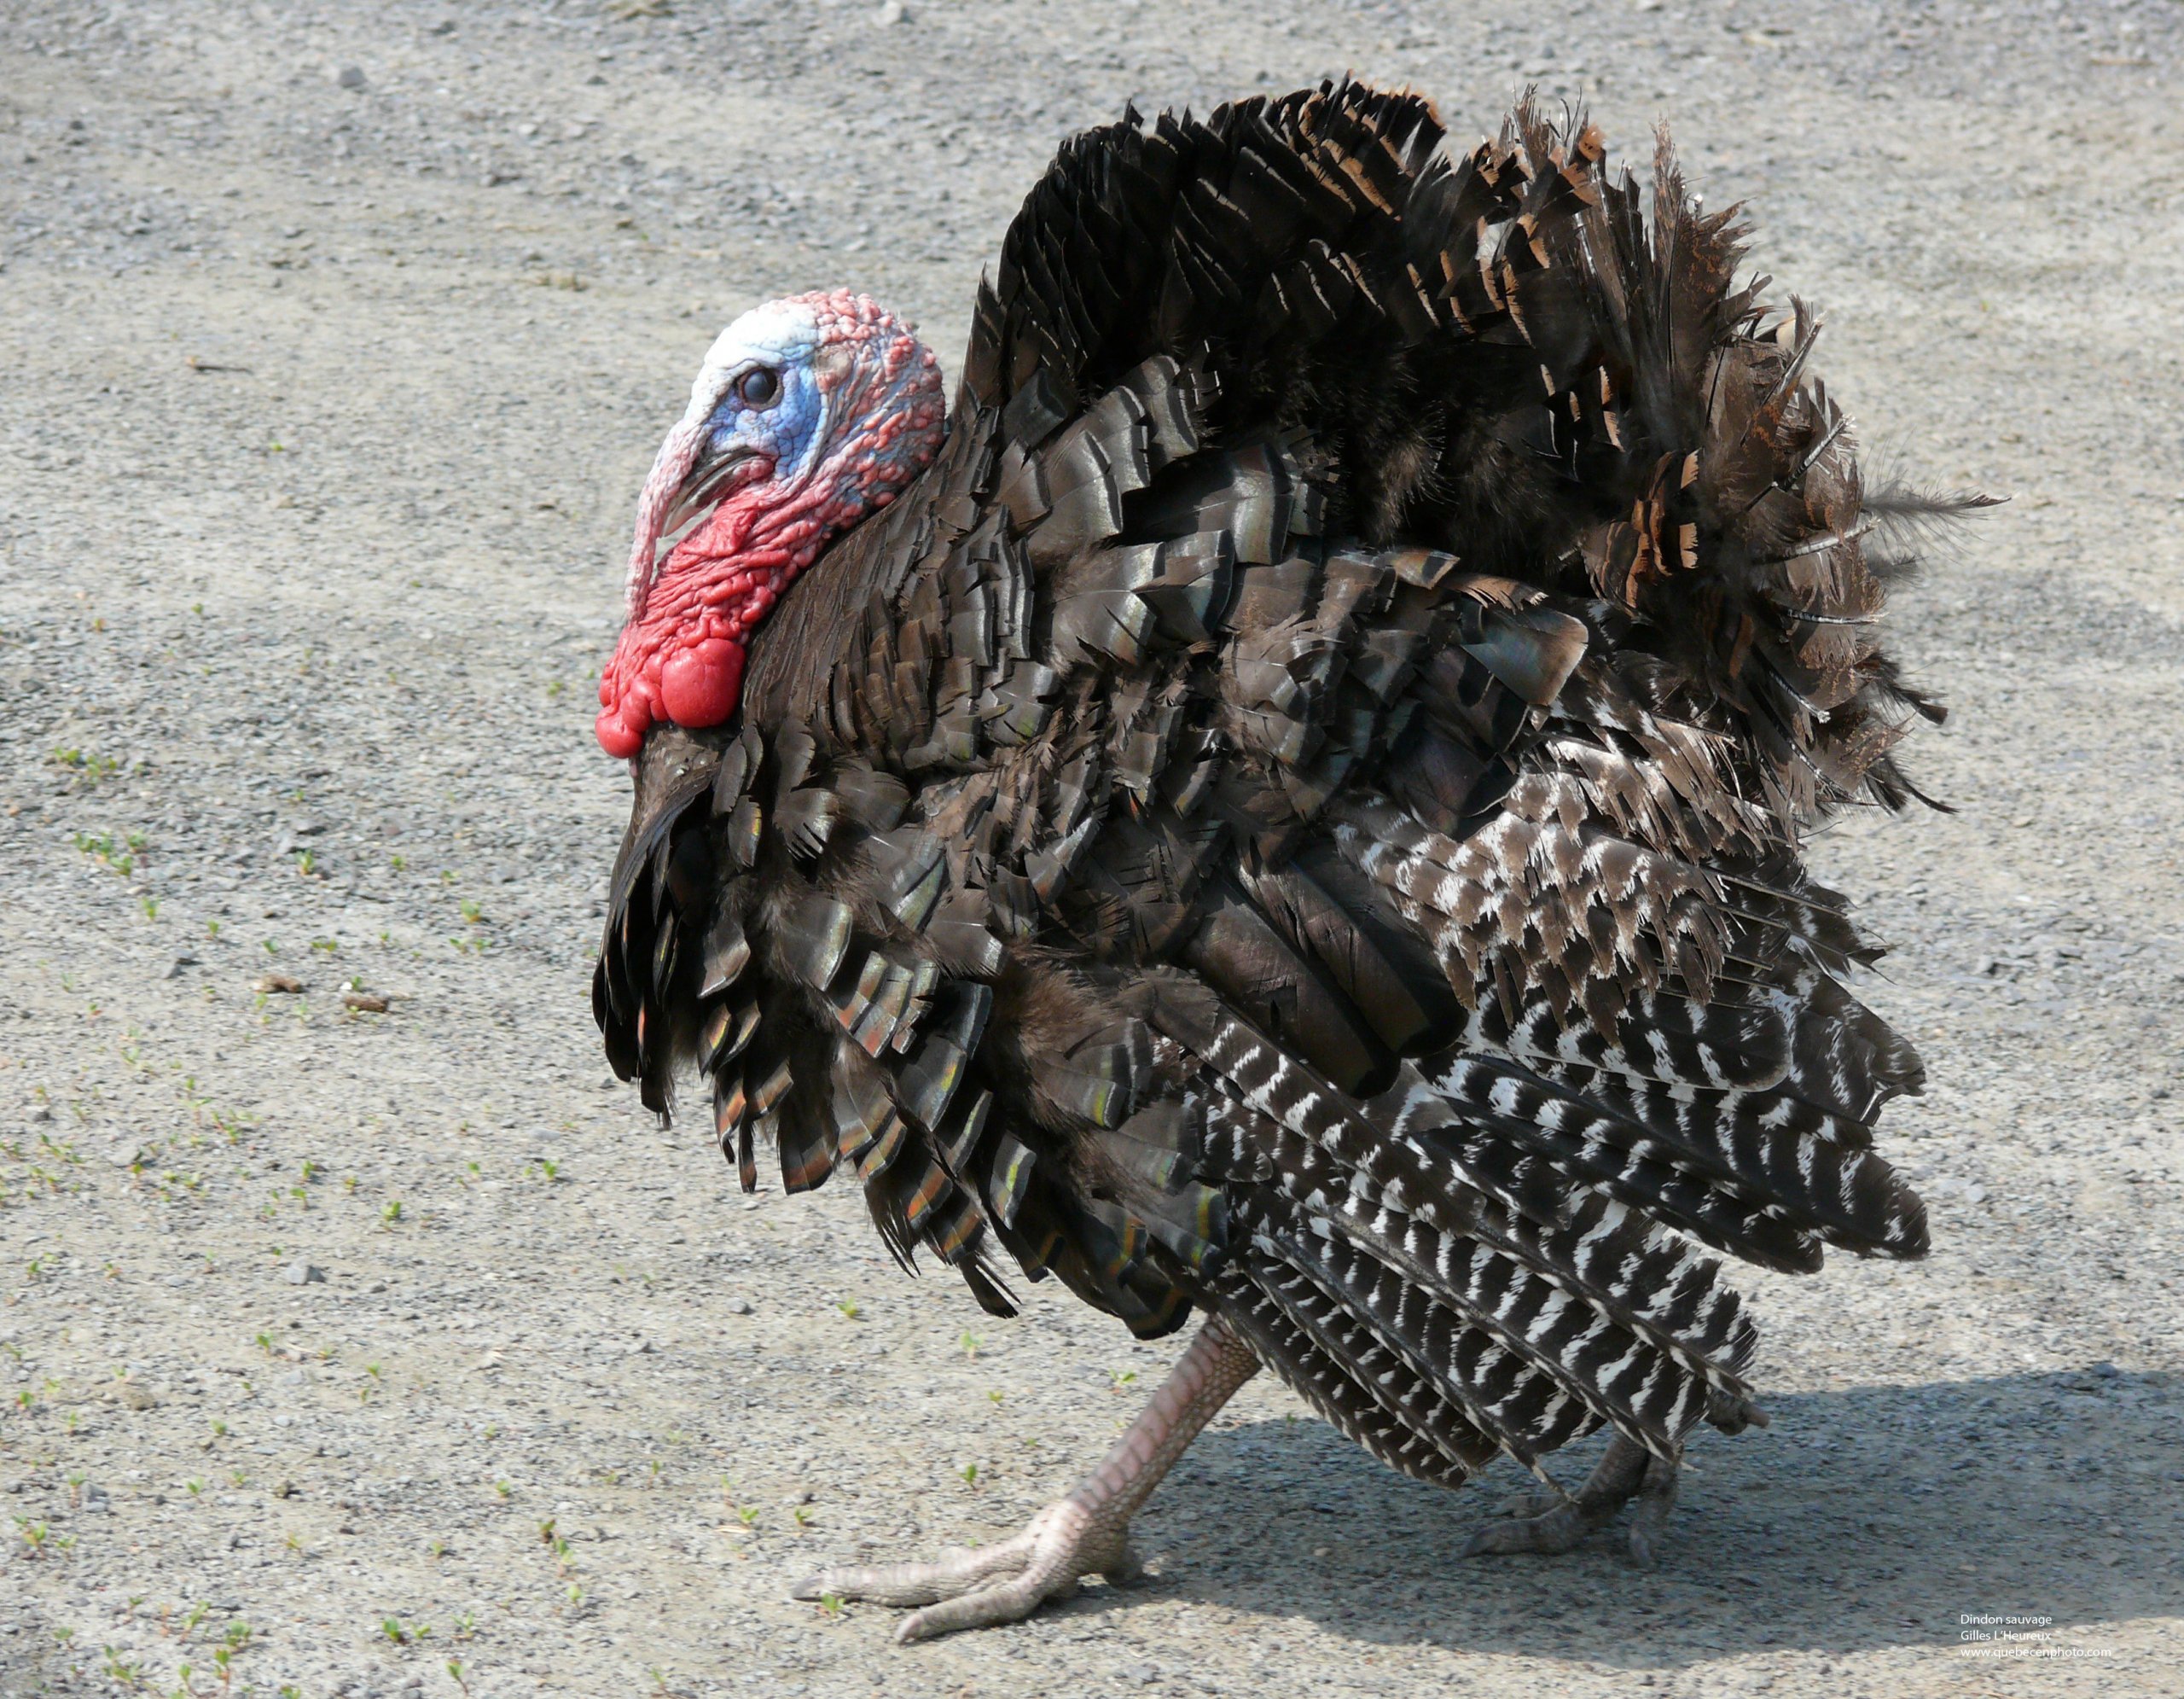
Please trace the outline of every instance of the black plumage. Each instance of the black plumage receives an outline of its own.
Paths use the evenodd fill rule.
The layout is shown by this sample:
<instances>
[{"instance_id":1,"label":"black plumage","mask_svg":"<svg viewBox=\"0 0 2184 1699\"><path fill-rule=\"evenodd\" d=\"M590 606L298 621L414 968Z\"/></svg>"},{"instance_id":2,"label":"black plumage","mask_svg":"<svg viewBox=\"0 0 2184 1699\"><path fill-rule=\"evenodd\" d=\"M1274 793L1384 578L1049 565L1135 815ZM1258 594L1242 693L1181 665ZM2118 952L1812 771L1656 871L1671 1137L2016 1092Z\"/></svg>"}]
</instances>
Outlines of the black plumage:
<instances>
[{"instance_id":1,"label":"black plumage","mask_svg":"<svg viewBox=\"0 0 2184 1699\"><path fill-rule=\"evenodd\" d=\"M1894 752L1908 723L1940 716L1879 648L1884 577L1920 502L1866 495L1845 421L1809 370L1817 319L1734 282L1743 234L1732 213L1701 213L1663 147L1649 185L1606 168L1597 132L1520 108L1496 138L1455 153L1423 101L1347 83L1147 123L1135 115L1067 143L1010 229L977 318L944 449L903 499L847 534L793 585L755 641L738 725L654 731L643 751L594 991L610 1060L664 1114L679 1069L708 1074L721 1148L750 1187L770 1143L791 1191L850 1169L898 1259L931 1252L1005 1315L1011 1279L1054 1277L1146 1338L1212 1311L1336 1423L1399 1469L1454 1484L1500 1452L1527 1464L1603 1423L1666 1460L1702 1417L1741 1424L1755 1332L1713 1251L1784 1270L1816 1269L1824 1248L1915 1258L1928 1244L1922 1206L1873 1147L1880 1109L1922 1079L1918 1058L1844 983L1878 953L1798 859L1806 834L1843 807L1916 795Z\"/></svg>"}]
</instances>

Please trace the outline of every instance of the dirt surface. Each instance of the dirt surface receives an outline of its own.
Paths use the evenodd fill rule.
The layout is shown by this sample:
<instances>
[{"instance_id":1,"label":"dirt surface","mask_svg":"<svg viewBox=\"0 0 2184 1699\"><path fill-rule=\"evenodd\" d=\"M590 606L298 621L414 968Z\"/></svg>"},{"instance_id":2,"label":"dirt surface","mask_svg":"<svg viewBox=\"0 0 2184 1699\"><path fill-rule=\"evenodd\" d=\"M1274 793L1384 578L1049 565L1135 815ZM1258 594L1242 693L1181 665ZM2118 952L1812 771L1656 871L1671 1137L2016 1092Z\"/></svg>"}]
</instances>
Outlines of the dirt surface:
<instances>
[{"instance_id":1,"label":"dirt surface","mask_svg":"<svg viewBox=\"0 0 2184 1699\"><path fill-rule=\"evenodd\" d=\"M15 3L0 12L0 1694L195 1693L452 1696L577 1695L2147 1694L2184 1692L2184 635L2180 11L2175 2L1920 6L1681 3L1508 7L645 3ZM1856 824L1816 850L1900 951L1868 993L1926 1051L1936 1086L1884 1131L1933 1204L1929 1262L1757 1277L1769 1431L1697 1441L1664 1562L1644 1574L1604 1539L1564 1560L1454 1558L1514 1476L1451 1497L1382 1470L1262 1376L1195 1448L1140 1524L1155 1574L1007 1629L897 1651L889 1612L788 1603L789 1584L818 1563L1001 1535L1095 1459L1171 1356L1037 1287L1019 1323L987 1322L954 1280L894 1274L850 1189L743 1201L700 1125L660 1133L607 1077L587 1008L589 958L627 787L589 732L637 482L717 328L770 294L856 284L917 317L952 364L978 271L1060 135L1119 111L1294 85L1344 68L1431 89L1466 138L1526 82L1589 100L1622 150L1669 117L1709 198L1752 201L1764 266L1829 309L1824 370L1882 457L2016 498L1898 604L1899 643L1955 711L1914 771L1960 812ZM1967 1612L2048 1618L2045 1640L1966 1646Z\"/></svg>"}]
</instances>

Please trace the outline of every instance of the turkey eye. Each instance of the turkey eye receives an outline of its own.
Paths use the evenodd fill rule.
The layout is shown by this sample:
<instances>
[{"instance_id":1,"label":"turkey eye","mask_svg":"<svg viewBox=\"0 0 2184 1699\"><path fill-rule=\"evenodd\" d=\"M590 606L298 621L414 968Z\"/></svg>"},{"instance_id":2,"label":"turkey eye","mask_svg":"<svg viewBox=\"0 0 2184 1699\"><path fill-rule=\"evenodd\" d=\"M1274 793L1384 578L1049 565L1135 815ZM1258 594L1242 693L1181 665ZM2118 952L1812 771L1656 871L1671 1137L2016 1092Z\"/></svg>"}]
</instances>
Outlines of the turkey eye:
<instances>
[{"instance_id":1,"label":"turkey eye","mask_svg":"<svg viewBox=\"0 0 2184 1699\"><path fill-rule=\"evenodd\" d=\"M738 381L737 393L742 402L749 406L761 408L770 405L778 397L781 387L778 374L771 369L758 367L745 374Z\"/></svg>"}]
</instances>

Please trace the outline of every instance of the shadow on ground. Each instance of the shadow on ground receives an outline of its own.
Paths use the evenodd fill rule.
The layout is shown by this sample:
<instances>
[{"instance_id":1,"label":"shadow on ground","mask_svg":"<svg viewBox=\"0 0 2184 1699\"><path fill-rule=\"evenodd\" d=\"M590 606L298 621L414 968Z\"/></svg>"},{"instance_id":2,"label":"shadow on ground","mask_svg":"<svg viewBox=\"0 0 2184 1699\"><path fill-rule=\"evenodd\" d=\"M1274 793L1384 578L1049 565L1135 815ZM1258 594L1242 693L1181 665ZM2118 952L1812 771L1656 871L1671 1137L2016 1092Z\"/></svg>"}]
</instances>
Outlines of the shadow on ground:
<instances>
[{"instance_id":1,"label":"shadow on ground","mask_svg":"<svg viewBox=\"0 0 2184 1699\"><path fill-rule=\"evenodd\" d=\"M2124 1375L2105 1363L2082 1370L1807 1394L1768 1399L1772 1427L1732 1438L1705 1431L1693 1442L1681 1501L1658 1568L1636 1569L1612 1530L1563 1557L1458 1558L1466 1538L1525 1478L1504 1464L1455 1496L1396 1476L1317 1423L1263 1423L1205 1434L1143 1518L1142 1540L1159 1572L1132 1591L1087 1592L1075 1610L1126 1610L1141 1590L1285 1617L1299 1614L1363 1643L1446 1645L1666 1670L1768 1647L1846 1653L1883 1646L1959 1646L1966 1612L2048 1615L2060 1645L2097 1644L2087 1626L2175 1609L2184 1592L2184 1448L2177 1441L2184 1390L2175 1376ZM1558 1460L1565 1485L1580 1479L1603 1443L1598 1438Z\"/></svg>"}]
</instances>

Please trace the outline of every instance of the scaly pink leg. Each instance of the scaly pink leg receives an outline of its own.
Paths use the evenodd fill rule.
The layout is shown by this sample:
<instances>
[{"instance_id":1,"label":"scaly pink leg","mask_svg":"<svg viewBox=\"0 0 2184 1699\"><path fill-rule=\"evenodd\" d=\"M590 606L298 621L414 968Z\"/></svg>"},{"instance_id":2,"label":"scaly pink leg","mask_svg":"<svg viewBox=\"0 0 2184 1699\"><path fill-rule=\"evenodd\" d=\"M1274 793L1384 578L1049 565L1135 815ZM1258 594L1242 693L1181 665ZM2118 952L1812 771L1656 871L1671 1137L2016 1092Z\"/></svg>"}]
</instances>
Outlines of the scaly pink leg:
<instances>
[{"instance_id":1,"label":"scaly pink leg","mask_svg":"<svg viewBox=\"0 0 2184 1699\"><path fill-rule=\"evenodd\" d=\"M921 1606L899 1625L894 1638L902 1644L967 1628L1021 1620L1046 1599L1068 1597L1083 1575L1126 1577L1133 1567L1127 1545L1129 1521L1205 1424L1261 1364L1248 1346L1217 1316L1209 1318L1169 1377L1098 1468L1066 1498L1042 1510L1019 1535L992 1547L951 1551L933 1562L827 1570L799 1584L793 1596L804 1600L832 1596L894 1606Z\"/></svg>"}]
</instances>

